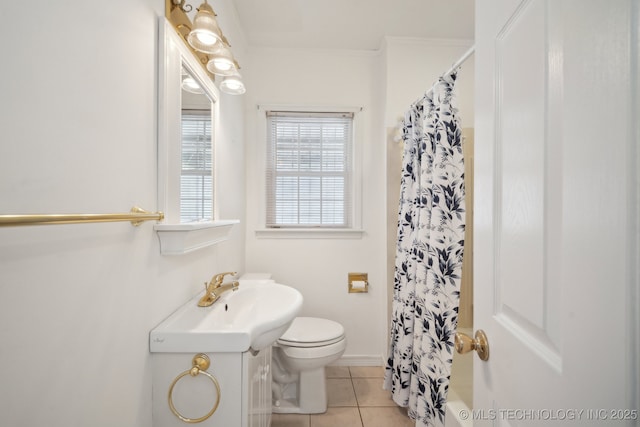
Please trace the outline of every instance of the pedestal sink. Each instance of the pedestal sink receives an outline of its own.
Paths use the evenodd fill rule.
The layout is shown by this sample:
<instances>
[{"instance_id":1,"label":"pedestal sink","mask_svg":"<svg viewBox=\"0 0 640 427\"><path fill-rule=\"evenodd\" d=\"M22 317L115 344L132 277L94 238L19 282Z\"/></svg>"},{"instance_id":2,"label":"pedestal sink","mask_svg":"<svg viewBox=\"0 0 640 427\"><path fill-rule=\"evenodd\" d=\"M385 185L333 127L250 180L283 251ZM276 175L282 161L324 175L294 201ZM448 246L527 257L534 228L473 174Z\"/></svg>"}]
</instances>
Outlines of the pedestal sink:
<instances>
[{"instance_id":1,"label":"pedestal sink","mask_svg":"<svg viewBox=\"0 0 640 427\"><path fill-rule=\"evenodd\" d=\"M300 310L303 300L302 295L294 288L268 280L241 280L239 288L234 291L227 291L210 307L198 307L197 303L201 295L197 296L181 307L150 332L150 349L151 353L219 352L234 352L259 351L273 344L287 329Z\"/></svg>"}]
</instances>

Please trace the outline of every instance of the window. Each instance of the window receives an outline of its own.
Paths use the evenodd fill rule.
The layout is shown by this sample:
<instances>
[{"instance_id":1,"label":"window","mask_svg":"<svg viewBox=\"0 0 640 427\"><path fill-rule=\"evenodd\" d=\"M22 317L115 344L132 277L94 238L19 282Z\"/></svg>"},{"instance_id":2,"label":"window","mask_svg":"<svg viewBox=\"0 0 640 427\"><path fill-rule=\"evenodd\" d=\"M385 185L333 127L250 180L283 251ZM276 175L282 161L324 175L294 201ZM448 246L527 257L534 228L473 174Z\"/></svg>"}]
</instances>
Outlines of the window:
<instances>
[{"instance_id":1,"label":"window","mask_svg":"<svg viewBox=\"0 0 640 427\"><path fill-rule=\"evenodd\" d=\"M267 191L266 224L267 228L315 228L347 228L352 226L352 185L353 113L267 111L267 152L266 181Z\"/></svg>"},{"instance_id":2,"label":"window","mask_svg":"<svg viewBox=\"0 0 640 427\"><path fill-rule=\"evenodd\" d=\"M182 109L182 137L180 195L180 222L182 223L205 220L211 220L213 216L213 188L212 169L213 159L212 155L211 116L211 110L198 110Z\"/></svg>"}]
</instances>

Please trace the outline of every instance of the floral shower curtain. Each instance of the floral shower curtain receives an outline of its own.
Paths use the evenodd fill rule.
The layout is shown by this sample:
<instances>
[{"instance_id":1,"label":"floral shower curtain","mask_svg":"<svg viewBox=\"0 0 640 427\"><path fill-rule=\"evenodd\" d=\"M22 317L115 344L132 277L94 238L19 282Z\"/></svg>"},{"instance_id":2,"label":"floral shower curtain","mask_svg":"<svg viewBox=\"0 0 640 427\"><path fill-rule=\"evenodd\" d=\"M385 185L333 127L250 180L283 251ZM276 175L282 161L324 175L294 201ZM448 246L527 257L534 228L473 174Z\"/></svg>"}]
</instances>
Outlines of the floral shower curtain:
<instances>
[{"instance_id":1,"label":"floral shower curtain","mask_svg":"<svg viewBox=\"0 0 640 427\"><path fill-rule=\"evenodd\" d=\"M408 407L409 416L416 420L416 426L430 426L443 425L457 323L464 240L465 215L464 196L464 169L461 132L455 109L451 104L457 71L440 78L429 93L411 106L405 115L403 126L404 149L397 240L390 345L383 388L392 390L392 398L399 406Z\"/></svg>"}]
</instances>

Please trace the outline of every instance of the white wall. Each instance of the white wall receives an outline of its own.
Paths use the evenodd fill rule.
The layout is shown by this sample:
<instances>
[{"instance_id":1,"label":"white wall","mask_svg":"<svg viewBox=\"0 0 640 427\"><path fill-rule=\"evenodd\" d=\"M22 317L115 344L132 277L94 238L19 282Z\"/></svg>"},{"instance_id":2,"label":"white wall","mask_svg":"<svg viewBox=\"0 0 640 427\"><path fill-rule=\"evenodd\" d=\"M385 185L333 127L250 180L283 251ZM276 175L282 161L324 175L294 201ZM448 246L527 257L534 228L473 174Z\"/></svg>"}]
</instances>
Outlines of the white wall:
<instances>
[{"instance_id":1,"label":"white wall","mask_svg":"<svg viewBox=\"0 0 640 427\"><path fill-rule=\"evenodd\" d=\"M127 223L110 223L2 228L0 239L0 426L151 426L151 377L148 332L171 312L202 288L202 283L221 270L243 269L244 239L242 230L234 230L231 241L181 257L161 257L157 237L150 222L135 228ZM76 0L62 4L39 0L25 8L20 2L4 4L0 40L3 62L0 80L0 213L94 213L127 211L134 205L156 210L157 18L165 13L163 0L115 0L106 5ZM224 127L217 148L235 164L243 165L242 103L223 97L221 107ZM219 195L221 216L244 219L244 191L242 167L222 167L223 185Z\"/></svg>"},{"instance_id":2,"label":"white wall","mask_svg":"<svg viewBox=\"0 0 640 427\"><path fill-rule=\"evenodd\" d=\"M377 53L280 49L251 49L250 54L251 64L245 75L248 87L246 97L247 105L247 242L246 265L247 271L271 272L276 280L299 289L305 299L302 314L329 318L342 323L346 329L348 344L345 356L352 363L380 363L384 345L386 287L383 249L385 238L385 195L377 191L384 186L384 147L380 133L374 131L381 118L377 73L379 60ZM264 219L261 213L264 200L264 162L259 153L264 147L263 129L259 129L258 114L265 114L257 105L280 104L307 106L362 107L362 111L357 113L358 128L356 137L362 145L360 160L364 171L361 195L363 208L362 221L365 232L361 239L284 239L256 238L255 230L264 228ZM371 286L368 294L348 294L347 289L347 272L368 272Z\"/></svg>"}]
</instances>

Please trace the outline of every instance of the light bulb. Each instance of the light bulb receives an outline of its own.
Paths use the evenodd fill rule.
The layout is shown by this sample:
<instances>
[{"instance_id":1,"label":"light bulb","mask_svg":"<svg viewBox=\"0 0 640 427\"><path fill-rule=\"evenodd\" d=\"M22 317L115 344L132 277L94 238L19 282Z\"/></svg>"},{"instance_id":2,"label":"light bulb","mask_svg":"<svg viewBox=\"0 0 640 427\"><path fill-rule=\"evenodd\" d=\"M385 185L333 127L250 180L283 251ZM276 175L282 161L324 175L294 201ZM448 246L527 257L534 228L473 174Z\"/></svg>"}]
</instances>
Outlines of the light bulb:
<instances>
[{"instance_id":1,"label":"light bulb","mask_svg":"<svg viewBox=\"0 0 640 427\"><path fill-rule=\"evenodd\" d=\"M208 46L212 46L216 43L218 39L211 33L203 31L201 31L196 33L196 36L198 40L202 43L202 45Z\"/></svg>"},{"instance_id":2,"label":"light bulb","mask_svg":"<svg viewBox=\"0 0 640 427\"><path fill-rule=\"evenodd\" d=\"M233 63L229 60L225 58L216 58L214 59L213 60L214 66L218 69L222 71L226 71L231 69L233 67Z\"/></svg>"},{"instance_id":3,"label":"light bulb","mask_svg":"<svg viewBox=\"0 0 640 427\"><path fill-rule=\"evenodd\" d=\"M227 81L226 86L231 90L235 90L233 91L240 89L243 85L240 81L233 79Z\"/></svg>"},{"instance_id":4,"label":"light bulb","mask_svg":"<svg viewBox=\"0 0 640 427\"><path fill-rule=\"evenodd\" d=\"M229 76L224 77L220 85L220 88L223 92L234 95L240 95L245 93L246 89L239 73L235 72L236 73Z\"/></svg>"}]
</instances>

